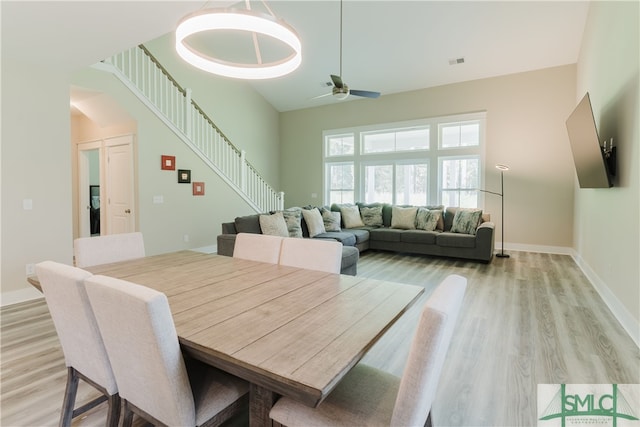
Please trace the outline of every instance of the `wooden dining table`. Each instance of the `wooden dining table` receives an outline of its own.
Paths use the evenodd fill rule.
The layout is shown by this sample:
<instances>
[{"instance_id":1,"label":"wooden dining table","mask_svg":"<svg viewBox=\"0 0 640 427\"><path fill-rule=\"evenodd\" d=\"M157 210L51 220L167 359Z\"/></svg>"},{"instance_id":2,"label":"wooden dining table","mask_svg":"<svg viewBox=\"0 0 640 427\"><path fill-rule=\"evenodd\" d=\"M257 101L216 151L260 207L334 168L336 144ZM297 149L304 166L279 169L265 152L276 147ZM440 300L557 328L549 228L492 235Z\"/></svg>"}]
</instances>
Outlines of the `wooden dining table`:
<instances>
[{"instance_id":1,"label":"wooden dining table","mask_svg":"<svg viewBox=\"0 0 640 427\"><path fill-rule=\"evenodd\" d=\"M251 426L271 425L269 412L279 395L285 395L312 407L319 406L344 376L409 307L418 299L424 288L417 286L238 259L230 257L191 251L181 251L86 268L89 272L122 279L153 288L167 295L180 343L184 352L192 357L244 379L250 383L249 421ZM37 277L31 276L28 281L39 288Z\"/></svg>"}]
</instances>

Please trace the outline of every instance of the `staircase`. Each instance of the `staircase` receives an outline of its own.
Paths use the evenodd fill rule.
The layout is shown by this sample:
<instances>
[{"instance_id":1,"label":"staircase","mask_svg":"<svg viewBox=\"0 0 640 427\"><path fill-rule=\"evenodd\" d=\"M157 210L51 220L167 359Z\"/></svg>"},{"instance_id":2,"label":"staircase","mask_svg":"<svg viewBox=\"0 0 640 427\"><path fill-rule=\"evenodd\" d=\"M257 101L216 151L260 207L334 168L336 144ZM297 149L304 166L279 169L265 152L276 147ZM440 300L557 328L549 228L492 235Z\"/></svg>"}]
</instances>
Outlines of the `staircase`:
<instances>
[{"instance_id":1,"label":"staircase","mask_svg":"<svg viewBox=\"0 0 640 427\"><path fill-rule=\"evenodd\" d=\"M96 68L112 73L186 144L195 153L232 188L258 213L284 209L284 193L275 191L246 159L245 151L237 149L192 98L191 89L181 87L142 44L127 51L118 54L95 65Z\"/></svg>"}]
</instances>

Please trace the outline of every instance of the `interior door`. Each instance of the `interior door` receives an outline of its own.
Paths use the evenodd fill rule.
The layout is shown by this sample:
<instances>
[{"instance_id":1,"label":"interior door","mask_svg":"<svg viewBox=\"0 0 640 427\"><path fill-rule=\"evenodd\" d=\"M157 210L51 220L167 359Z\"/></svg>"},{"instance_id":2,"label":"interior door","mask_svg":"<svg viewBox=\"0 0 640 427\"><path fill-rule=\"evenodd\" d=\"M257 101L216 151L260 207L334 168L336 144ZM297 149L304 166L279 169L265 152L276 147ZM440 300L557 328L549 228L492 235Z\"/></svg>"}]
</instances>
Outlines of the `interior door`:
<instances>
[{"instance_id":1,"label":"interior door","mask_svg":"<svg viewBox=\"0 0 640 427\"><path fill-rule=\"evenodd\" d=\"M127 233L135 231L134 193L133 178L133 168L132 149L133 137L129 135L123 137L113 138L106 140L107 165L106 169L107 207L106 222L107 234Z\"/></svg>"}]
</instances>

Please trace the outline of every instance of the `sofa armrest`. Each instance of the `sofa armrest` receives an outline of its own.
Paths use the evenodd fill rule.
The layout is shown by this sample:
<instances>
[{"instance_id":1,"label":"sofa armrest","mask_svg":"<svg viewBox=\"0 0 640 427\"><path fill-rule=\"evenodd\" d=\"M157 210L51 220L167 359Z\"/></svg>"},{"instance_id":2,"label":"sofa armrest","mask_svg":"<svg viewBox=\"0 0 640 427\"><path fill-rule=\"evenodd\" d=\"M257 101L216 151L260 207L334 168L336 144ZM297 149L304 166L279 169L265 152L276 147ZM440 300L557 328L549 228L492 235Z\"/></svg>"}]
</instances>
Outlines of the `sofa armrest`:
<instances>
[{"instance_id":1,"label":"sofa armrest","mask_svg":"<svg viewBox=\"0 0 640 427\"><path fill-rule=\"evenodd\" d=\"M234 222L229 222L225 223L222 223L222 234L237 234L237 231Z\"/></svg>"},{"instance_id":2,"label":"sofa armrest","mask_svg":"<svg viewBox=\"0 0 640 427\"><path fill-rule=\"evenodd\" d=\"M233 256L234 248L235 246L236 234L222 234L217 236L217 254L227 256Z\"/></svg>"},{"instance_id":3,"label":"sofa armrest","mask_svg":"<svg viewBox=\"0 0 640 427\"><path fill-rule=\"evenodd\" d=\"M483 259L487 261L491 259L495 246L495 224L492 222L484 222L479 225L476 231L476 247L481 251L483 255Z\"/></svg>"}]
</instances>

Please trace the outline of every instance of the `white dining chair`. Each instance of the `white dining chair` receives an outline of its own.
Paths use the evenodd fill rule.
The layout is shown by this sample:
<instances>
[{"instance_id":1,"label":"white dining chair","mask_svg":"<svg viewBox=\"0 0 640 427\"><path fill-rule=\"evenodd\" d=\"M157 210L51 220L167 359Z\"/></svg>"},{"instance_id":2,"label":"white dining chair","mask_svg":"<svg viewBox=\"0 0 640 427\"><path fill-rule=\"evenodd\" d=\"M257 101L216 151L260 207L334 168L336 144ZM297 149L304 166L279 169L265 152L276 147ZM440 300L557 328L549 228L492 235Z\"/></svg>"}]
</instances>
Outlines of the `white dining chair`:
<instances>
[{"instance_id":1,"label":"white dining chair","mask_svg":"<svg viewBox=\"0 0 640 427\"><path fill-rule=\"evenodd\" d=\"M280 256L281 246L283 237L272 235L249 233L238 233L236 237L233 254L234 258L244 259L269 263L278 264Z\"/></svg>"},{"instance_id":2,"label":"white dining chair","mask_svg":"<svg viewBox=\"0 0 640 427\"><path fill-rule=\"evenodd\" d=\"M144 257L145 253L143 236L141 232L133 232L92 237L78 238L74 240L74 247L75 265L80 268Z\"/></svg>"},{"instance_id":3,"label":"white dining chair","mask_svg":"<svg viewBox=\"0 0 640 427\"><path fill-rule=\"evenodd\" d=\"M45 261L36 265L36 272L63 351L67 372L67 380L59 426L70 426L72 419L103 402L108 401L109 408L106 422L106 426L117 426L120 413L120 399L116 382L84 285L84 279L91 276L89 272L70 266L51 261ZM77 391L80 379L91 385L102 393L100 397L74 410Z\"/></svg>"},{"instance_id":4,"label":"white dining chair","mask_svg":"<svg viewBox=\"0 0 640 427\"><path fill-rule=\"evenodd\" d=\"M283 265L297 267L334 273L340 273L342 257L342 243L336 241L304 238L284 238L280 255L280 259L279 263Z\"/></svg>"},{"instance_id":5,"label":"white dining chair","mask_svg":"<svg viewBox=\"0 0 640 427\"><path fill-rule=\"evenodd\" d=\"M413 340L402 378L387 373L361 363L354 367L318 407L313 408L287 397L280 398L270 411L270 416L275 425L284 425L289 427L328 426L431 426L431 407L435 398L437 386L458 314L461 308L467 284L465 278L451 274L434 291L423 308Z\"/></svg>"},{"instance_id":6,"label":"white dining chair","mask_svg":"<svg viewBox=\"0 0 640 427\"><path fill-rule=\"evenodd\" d=\"M196 361L183 358L167 297L162 293L144 286L118 279L97 275L87 278L85 285L108 353L124 404L124 427L129 427L132 423L134 413L155 425L177 426L218 425L248 406L248 384L240 379Z\"/></svg>"}]
</instances>

